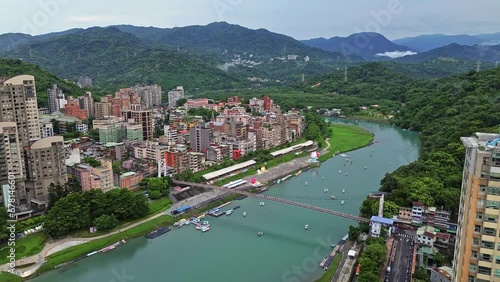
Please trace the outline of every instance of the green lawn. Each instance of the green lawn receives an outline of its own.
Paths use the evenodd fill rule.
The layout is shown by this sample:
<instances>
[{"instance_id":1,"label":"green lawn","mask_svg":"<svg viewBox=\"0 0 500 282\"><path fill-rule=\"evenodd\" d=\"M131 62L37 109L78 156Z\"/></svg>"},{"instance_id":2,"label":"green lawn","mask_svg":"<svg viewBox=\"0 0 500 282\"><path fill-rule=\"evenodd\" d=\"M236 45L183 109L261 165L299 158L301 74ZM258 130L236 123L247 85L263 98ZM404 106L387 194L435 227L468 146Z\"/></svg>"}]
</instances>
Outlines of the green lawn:
<instances>
[{"instance_id":1,"label":"green lawn","mask_svg":"<svg viewBox=\"0 0 500 282\"><path fill-rule=\"evenodd\" d=\"M172 203L170 199L168 197L164 197L150 202L149 206L150 208L149 215L152 215L157 213L168 208L169 208Z\"/></svg>"},{"instance_id":2,"label":"green lawn","mask_svg":"<svg viewBox=\"0 0 500 282\"><path fill-rule=\"evenodd\" d=\"M47 262L40 268L39 272L44 272L52 269L59 264L70 261L77 258L115 243L123 239L127 239L128 240L145 234L159 227L172 225L177 219L166 215L162 216L127 230L119 234L112 235L108 237L92 241L87 243L72 247L47 257Z\"/></svg>"},{"instance_id":3,"label":"green lawn","mask_svg":"<svg viewBox=\"0 0 500 282\"><path fill-rule=\"evenodd\" d=\"M139 221L143 220L145 218L140 218L132 221L122 221L117 227L110 231L98 231L94 233L90 233L88 229L82 229L71 233L70 237L81 238L88 238L100 236L106 234L124 227ZM150 216L169 208L171 204L171 200L167 197L163 197L156 200L151 201L149 204L150 210L147 216Z\"/></svg>"},{"instance_id":4,"label":"green lawn","mask_svg":"<svg viewBox=\"0 0 500 282\"><path fill-rule=\"evenodd\" d=\"M43 248L48 239L48 235L44 232L40 232L35 234L34 234L27 237L16 240L16 259L18 260L28 256L34 255L40 252ZM9 254L10 247L6 244L0 245L0 264L6 264L9 260L7 257Z\"/></svg>"},{"instance_id":5,"label":"green lawn","mask_svg":"<svg viewBox=\"0 0 500 282\"><path fill-rule=\"evenodd\" d=\"M0 272L0 281L5 282L22 282L23 280L22 278L16 275L10 273L4 272Z\"/></svg>"},{"instance_id":6,"label":"green lawn","mask_svg":"<svg viewBox=\"0 0 500 282\"><path fill-rule=\"evenodd\" d=\"M335 153L341 153L350 151L366 146L373 141L373 134L366 130L360 127L350 125L336 124L332 124L332 134L329 139L330 147L327 154L322 155L317 159L320 161L324 161L331 157Z\"/></svg>"},{"instance_id":7,"label":"green lawn","mask_svg":"<svg viewBox=\"0 0 500 282\"><path fill-rule=\"evenodd\" d=\"M331 282L340 263L342 259L342 254L339 253L337 256L335 256L330 266L327 271L323 274L321 278L315 281L316 282Z\"/></svg>"}]
</instances>

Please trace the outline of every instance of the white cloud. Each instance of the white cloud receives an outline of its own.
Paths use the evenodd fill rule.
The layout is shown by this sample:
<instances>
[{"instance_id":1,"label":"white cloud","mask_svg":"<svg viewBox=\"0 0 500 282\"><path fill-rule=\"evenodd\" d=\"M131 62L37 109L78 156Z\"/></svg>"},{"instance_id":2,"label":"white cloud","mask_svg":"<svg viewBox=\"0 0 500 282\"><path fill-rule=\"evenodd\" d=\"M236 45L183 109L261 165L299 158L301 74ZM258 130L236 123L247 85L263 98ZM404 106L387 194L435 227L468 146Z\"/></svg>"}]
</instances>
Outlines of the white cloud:
<instances>
[{"instance_id":1,"label":"white cloud","mask_svg":"<svg viewBox=\"0 0 500 282\"><path fill-rule=\"evenodd\" d=\"M390 52L380 53L376 54L376 56L380 56L389 57L393 59L402 57L411 55L415 55L418 53L411 51L392 51L394 52Z\"/></svg>"},{"instance_id":2,"label":"white cloud","mask_svg":"<svg viewBox=\"0 0 500 282\"><path fill-rule=\"evenodd\" d=\"M104 15L102 16L76 16L70 17L69 16L68 21L82 23L96 24L100 23L104 23L112 21L115 21L119 18L114 16L108 16Z\"/></svg>"}]
</instances>

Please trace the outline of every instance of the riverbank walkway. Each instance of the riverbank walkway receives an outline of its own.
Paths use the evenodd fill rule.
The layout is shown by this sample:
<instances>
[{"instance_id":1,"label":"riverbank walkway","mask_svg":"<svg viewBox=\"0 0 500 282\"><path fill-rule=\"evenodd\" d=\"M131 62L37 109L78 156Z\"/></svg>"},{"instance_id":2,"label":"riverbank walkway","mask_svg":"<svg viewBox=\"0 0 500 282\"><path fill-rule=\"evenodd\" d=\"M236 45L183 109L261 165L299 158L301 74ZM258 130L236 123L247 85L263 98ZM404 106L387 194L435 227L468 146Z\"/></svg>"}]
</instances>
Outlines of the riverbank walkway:
<instances>
[{"instance_id":1,"label":"riverbank walkway","mask_svg":"<svg viewBox=\"0 0 500 282\"><path fill-rule=\"evenodd\" d=\"M21 277L25 278L30 276L43 265L46 257L69 248L75 246L117 234L164 215L171 215L171 212L185 205L196 206L204 202L209 201L214 198L219 197L225 193L219 191L210 191L190 198L184 201L179 202L171 206L167 209L159 213L122 227L115 231L98 236L85 238L70 237L49 241L42 250L41 252L35 255L16 260L16 274ZM9 272L10 268L9 264L0 265L0 271ZM29 265L28 267L22 268L23 265Z\"/></svg>"}]
</instances>

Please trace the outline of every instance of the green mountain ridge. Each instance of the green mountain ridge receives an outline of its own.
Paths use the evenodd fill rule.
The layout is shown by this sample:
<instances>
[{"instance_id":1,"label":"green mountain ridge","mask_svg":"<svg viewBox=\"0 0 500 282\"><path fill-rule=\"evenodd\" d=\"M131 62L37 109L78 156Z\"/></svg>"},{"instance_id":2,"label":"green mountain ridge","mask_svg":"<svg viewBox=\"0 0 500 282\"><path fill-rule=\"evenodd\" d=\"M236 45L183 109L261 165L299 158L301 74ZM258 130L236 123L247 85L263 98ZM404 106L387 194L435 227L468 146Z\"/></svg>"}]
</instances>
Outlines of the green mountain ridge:
<instances>
[{"instance_id":1,"label":"green mountain ridge","mask_svg":"<svg viewBox=\"0 0 500 282\"><path fill-rule=\"evenodd\" d=\"M112 28L93 28L22 45L17 46L9 52L1 52L0 56L19 59L39 65L58 76L73 80L82 75L86 75L92 78L96 87L103 91L114 91L118 88L131 86L140 83L157 83L167 90L183 84L187 90L193 90L197 88L212 89L220 89L231 88L240 84L244 86L248 84L245 80L227 73L215 67L220 61L214 58L188 53L180 53L140 39L111 27Z\"/></svg>"}]
</instances>

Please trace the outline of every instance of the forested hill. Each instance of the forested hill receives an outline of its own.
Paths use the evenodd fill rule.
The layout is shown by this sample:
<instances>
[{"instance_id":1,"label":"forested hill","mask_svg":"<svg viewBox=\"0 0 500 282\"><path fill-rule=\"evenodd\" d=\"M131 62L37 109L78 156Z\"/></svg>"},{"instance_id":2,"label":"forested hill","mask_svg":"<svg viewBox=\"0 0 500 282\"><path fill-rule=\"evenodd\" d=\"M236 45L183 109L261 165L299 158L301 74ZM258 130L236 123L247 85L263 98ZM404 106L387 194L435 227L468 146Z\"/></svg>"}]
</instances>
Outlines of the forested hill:
<instances>
[{"instance_id":1,"label":"forested hill","mask_svg":"<svg viewBox=\"0 0 500 282\"><path fill-rule=\"evenodd\" d=\"M402 108L397 120L397 124L403 127L421 131L421 156L418 161L406 166L401 167L393 173L387 175L382 181L381 191L392 192L387 199L401 206L410 206L412 201L420 201L429 206L437 206L453 211L455 216L458 210L462 171L465 151L460 141L460 136L471 136L477 131L490 132L497 132L500 121L500 67L478 73L474 72L449 78L415 84L407 90L406 103ZM367 205L362 210L366 215Z\"/></svg>"},{"instance_id":2,"label":"forested hill","mask_svg":"<svg viewBox=\"0 0 500 282\"><path fill-rule=\"evenodd\" d=\"M82 89L72 82L68 82L50 73L38 66L20 61L21 60L0 59L0 77L5 77L9 78L18 75L27 74L35 76L38 103L39 107L48 107L47 98L47 89L49 89L52 84L57 84L63 91L66 95L81 96L85 90Z\"/></svg>"},{"instance_id":3,"label":"forested hill","mask_svg":"<svg viewBox=\"0 0 500 282\"><path fill-rule=\"evenodd\" d=\"M178 85L183 85L186 89L191 90L198 88L209 89L227 89L245 81L216 68L218 61L214 58L201 57L194 54L180 53L175 50L169 50L144 41L130 34L122 32L115 28L93 28L51 38L17 46L7 52L0 53L0 56L21 59L39 65L62 78L75 80L82 75L86 75L92 78L96 86L104 90L113 91L120 87L126 87L139 83L158 83L167 90Z\"/></svg>"},{"instance_id":4,"label":"forested hill","mask_svg":"<svg viewBox=\"0 0 500 282\"><path fill-rule=\"evenodd\" d=\"M207 52L211 52L233 58L233 54L252 54L254 59L258 60L267 58L278 57L294 54L301 57L308 56L314 61L332 61L344 56L339 53L329 52L316 48L311 47L291 37L269 31L265 29L260 29L254 30L237 25L224 22L216 22L203 26L193 26L170 28L142 27L127 25L121 25L115 26L120 30L149 41L174 48L179 48Z\"/></svg>"},{"instance_id":5,"label":"forested hill","mask_svg":"<svg viewBox=\"0 0 500 282\"><path fill-rule=\"evenodd\" d=\"M405 101L407 89L411 87L415 82L414 80L381 63L369 63L347 69L347 77L344 69L339 69L326 75L313 78L308 82L304 84L297 84L296 87L304 92L323 93L331 93L371 99L386 99L403 102Z\"/></svg>"}]
</instances>

